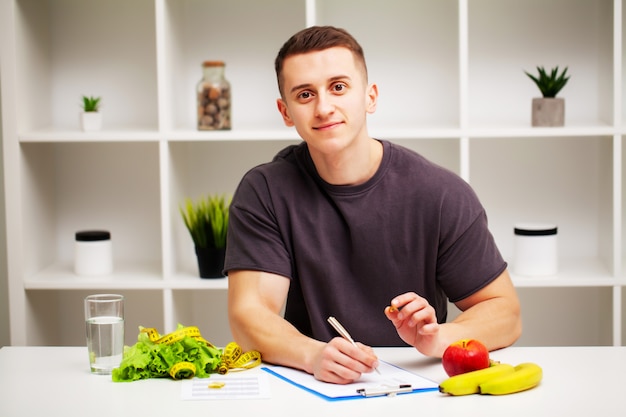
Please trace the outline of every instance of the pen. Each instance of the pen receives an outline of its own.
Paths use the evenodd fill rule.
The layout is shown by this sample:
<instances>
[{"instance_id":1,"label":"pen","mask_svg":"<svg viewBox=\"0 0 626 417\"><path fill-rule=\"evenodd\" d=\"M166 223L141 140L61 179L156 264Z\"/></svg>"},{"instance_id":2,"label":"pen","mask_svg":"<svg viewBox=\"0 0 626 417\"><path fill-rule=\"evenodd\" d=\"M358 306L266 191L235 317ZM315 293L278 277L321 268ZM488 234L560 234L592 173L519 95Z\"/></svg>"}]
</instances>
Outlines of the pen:
<instances>
[{"instance_id":1,"label":"pen","mask_svg":"<svg viewBox=\"0 0 626 417\"><path fill-rule=\"evenodd\" d=\"M350 342L353 346L357 346L355 342L348 332L339 322L335 317L331 316L326 320L331 324L331 325L342 337ZM374 368L377 373L380 374L380 371L376 368Z\"/></svg>"}]
</instances>

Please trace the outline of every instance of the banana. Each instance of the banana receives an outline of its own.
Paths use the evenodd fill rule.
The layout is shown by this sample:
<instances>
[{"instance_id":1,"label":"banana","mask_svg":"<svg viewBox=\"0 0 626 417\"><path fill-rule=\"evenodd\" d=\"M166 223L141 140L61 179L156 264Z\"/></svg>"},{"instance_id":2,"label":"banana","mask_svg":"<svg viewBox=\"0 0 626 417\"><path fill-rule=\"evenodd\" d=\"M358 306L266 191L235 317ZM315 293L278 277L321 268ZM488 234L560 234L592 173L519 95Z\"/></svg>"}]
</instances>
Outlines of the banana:
<instances>
[{"instance_id":1,"label":"banana","mask_svg":"<svg viewBox=\"0 0 626 417\"><path fill-rule=\"evenodd\" d=\"M442 382L439 386L439 391L442 393L458 396L479 393L479 385L491 379L508 375L514 373L514 368L512 365L499 363L483 369L453 376Z\"/></svg>"},{"instance_id":2,"label":"banana","mask_svg":"<svg viewBox=\"0 0 626 417\"><path fill-rule=\"evenodd\" d=\"M522 363L514 367L515 371L509 374L487 380L479 385L479 390L481 394L496 395L502 395L514 393L530 389L538 385L541 380L543 375L542 368L538 365L534 363Z\"/></svg>"}]
</instances>

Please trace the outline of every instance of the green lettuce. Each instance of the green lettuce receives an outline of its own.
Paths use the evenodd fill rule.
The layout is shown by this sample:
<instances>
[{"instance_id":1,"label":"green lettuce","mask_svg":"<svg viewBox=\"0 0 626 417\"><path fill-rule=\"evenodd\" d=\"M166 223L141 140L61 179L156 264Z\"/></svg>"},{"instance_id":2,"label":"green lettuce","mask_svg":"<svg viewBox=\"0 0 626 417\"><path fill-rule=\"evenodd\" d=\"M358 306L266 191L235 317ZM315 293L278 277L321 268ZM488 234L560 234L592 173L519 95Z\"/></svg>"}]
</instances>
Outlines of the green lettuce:
<instances>
[{"instance_id":1,"label":"green lettuce","mask_svg":"<svg viewBox=\"0 0 626 417\"><path fill-rule=\"evenodd\" d=\"M170 377L169 371L172 366L180 362L190 362L196 367L195 374L190 371L181 371L176 377L181 378L187 378L195 376L202 378L207 377L216 372L221 362L222 350L209 345L192 337L186 336L182 339L171 344L158 344L151 341L147 333L141 332L143 328L141 325L137 343L132 346L125 346L122 361L119 367L114 369L112 373L112 381L117 382L125 382L143 379ZM179 324L178 329L185 327Z\"/></svg>"}]
</instances>

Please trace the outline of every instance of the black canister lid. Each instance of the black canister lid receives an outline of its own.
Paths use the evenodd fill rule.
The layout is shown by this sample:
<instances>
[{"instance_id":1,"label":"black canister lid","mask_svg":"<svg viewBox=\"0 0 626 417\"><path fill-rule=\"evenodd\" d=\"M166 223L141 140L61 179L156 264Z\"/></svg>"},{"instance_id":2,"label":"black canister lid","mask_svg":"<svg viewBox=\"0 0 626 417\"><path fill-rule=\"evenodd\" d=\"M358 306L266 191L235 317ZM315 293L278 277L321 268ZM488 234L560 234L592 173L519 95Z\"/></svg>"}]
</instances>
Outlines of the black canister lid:
<instances>
[{"instance_id":1,"label":"black canister lid","mask_svg":"<svg viewBox=\"0 0 626 417\"><path fill-rule=\"evenodd\" d=\"M557 235L557 226L550 224L519 224L514 226L514 234L521 236L542 236Z\"/></svg>"},{"instance_id":2,"label":"black canister lid","mask_svg":"<svg viewBox=\"0 0 626 417\"><path fill-rule=\"evenodd\" d=\"M111 235L109 231L99 230L89 230L83 231L76 232L75 237L75 241L99 241L110 240Z\"/></svg>"}]
</instances>

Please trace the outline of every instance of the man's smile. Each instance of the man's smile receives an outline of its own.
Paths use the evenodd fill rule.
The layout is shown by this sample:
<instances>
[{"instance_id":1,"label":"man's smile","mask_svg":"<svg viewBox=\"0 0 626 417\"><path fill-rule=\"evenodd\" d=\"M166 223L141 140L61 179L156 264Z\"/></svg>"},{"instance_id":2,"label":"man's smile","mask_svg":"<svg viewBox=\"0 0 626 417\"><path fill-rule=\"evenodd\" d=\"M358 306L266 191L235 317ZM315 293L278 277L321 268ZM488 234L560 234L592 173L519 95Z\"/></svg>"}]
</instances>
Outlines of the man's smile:
<instances>
[{"instance_id":1,"label":"man's smile","mask_svg":"<svg viewBox=\"0 0 626 417\"><path fill-rule=\"evenodd\" d=\"M329 130L334 128L338 126L343 124L343 122L330 122L332 123L327 123L322 125L316 126L313 127L314 130Z\"/></svg>"}]
</instances>

